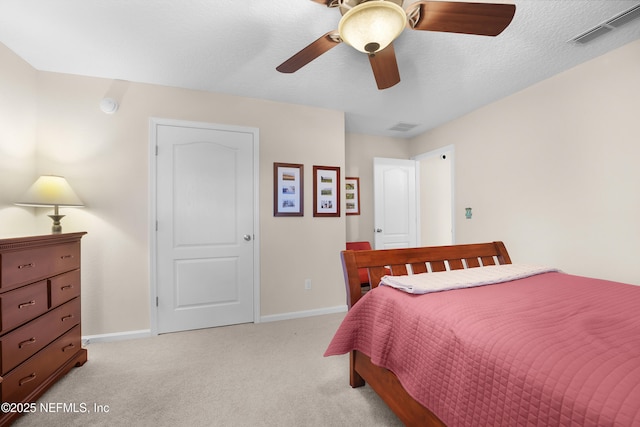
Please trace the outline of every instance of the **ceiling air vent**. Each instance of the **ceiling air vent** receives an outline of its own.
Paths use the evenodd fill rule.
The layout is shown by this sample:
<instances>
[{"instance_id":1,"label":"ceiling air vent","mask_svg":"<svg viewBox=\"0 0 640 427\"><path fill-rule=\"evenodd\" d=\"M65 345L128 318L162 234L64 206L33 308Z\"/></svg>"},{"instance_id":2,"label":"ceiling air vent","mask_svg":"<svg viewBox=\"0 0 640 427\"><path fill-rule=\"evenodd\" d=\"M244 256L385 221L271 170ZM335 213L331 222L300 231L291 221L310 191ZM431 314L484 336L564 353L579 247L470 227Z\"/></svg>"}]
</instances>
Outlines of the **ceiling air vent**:
<instances>
[{"instance_id":1,"label":"ceiling air vent","mask_svg":"<svg viewBox=\"0 0 640 427\"><path fill-rule=\"evenodd\" d=\"M589 42L596 38L622 26L623 25L639 17L640 17L640 4L637 4L629 9L588 30L573 38L568 41L570 43L575 43L584 44Z\"/></svg>"},{"instance_id":2,"label":"ceiling air vent","mask_svg":"<svg viewBox=\"0 0 640 427\"><path fill-rule=\"evenodd\" d=\"M604 24L617 28L623 25L639 17L640 17L640 4L639 4L612 18Z\"/></svg>"},{"instance_id":3,"label":"ceiling air vent","mask_svg":"<svg viewBox=\"0 0 640 427\"><path fill-rule=\"evenodd\" d=\"M389 128L389 130L394 131L406 132L418 126L417 124L413 124L409 123L400 122L393 126L394 127Z\"/></svg>"},{"instance_id":4,"label":"ceiling air vent","mask_svg":"<svg viewBox=\"0 0 640 427\"><path fill-rule=\"evenodd\" d=\"M588 31L577 36L571 39L570 42L580 43L583 44L587 43L596 38L612 30L607 27L603 26L599 26L588 30Z\"/></svg>"}]
</instances>

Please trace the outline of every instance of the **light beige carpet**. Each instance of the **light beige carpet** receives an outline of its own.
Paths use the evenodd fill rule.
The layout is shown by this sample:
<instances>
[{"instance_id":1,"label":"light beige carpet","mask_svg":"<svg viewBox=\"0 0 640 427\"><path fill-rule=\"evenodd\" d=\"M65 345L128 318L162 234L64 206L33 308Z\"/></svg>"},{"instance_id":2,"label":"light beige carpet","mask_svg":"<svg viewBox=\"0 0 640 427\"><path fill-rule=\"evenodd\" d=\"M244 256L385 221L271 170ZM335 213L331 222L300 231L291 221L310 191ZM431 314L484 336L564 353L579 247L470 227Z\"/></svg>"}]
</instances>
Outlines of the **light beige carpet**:
<instances>
[{"instance_id":1,"label":"light beige carpet","mask_svg":"<svg viewBox=\"0 0 640 427\"><path fill-rule=\"evenodd\" d=\"M345 314L328 315L269 323L240 325L161 335L151 338L87 345L89 360L83 367L75 368L38 401L38 411L17 419L15 426L305 426L402 426L400 422L368 386L352 390L348 383L348 356L322 357L326 347ZM61 411L45 413L41 410L43 405ZM94 412L94 408L104 408L104 412Z\"/></svg>"}]
</instances>

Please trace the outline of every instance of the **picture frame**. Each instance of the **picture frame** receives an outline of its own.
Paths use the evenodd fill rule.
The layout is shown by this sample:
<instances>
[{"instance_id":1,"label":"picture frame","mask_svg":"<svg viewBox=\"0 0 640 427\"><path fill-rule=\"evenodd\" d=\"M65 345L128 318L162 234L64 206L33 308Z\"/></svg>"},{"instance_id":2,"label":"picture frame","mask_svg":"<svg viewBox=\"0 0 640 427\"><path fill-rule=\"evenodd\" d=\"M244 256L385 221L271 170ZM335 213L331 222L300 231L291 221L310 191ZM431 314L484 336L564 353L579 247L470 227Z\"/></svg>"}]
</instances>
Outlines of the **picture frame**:
<instances>
[{"instance_id":1,"label":"picture frame","mask_svg":"<svg viewBox=\"0 0 640 427\"><path fill-rule=\"evenodd\" d=\"M314 202L313 217L339 217L341 201L340 196L340 167L320 166L313 165L313 188L314 194L313 198Z\"/></svg>"},{"instance_id":2,"label":"picture frame","mask_svg":"<svg viewBox=\"0 0 640 427\"><path fill-rule=\"evenodd\" d=\"M274 162L274 216L278 217L299 216L304 216L304 168L303 164L283 163Z\"/></svg>"},{"instance_id":3,"label":"picture frame","mask_svg":"<svg viewBox=\"0 0 640 427\"><path fill-rule=\"evenodd\" d=\"M359 177L345 177L345 197L346 201L345 214L348 215L360 215L360 192Z\"/></svg>"}]
</instances>

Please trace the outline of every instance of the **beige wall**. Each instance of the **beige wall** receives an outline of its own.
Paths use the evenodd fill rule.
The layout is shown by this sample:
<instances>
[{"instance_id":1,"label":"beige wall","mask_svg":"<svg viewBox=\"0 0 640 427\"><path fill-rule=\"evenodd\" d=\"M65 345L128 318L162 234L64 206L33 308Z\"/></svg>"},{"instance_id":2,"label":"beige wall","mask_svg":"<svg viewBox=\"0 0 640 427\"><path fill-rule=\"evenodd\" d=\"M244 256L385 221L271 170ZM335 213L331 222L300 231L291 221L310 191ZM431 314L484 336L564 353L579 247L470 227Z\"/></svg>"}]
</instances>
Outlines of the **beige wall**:
<instances>
[{"instance_id":1,"label":"beige wall","mask_svg":"<svg viewBox=\"0 0 640 427\"><path fill-rule=\"evenodd\" d=\"M373 247L374 234L373 195L373 159L376 157L406 159L410 157L408 140L388 137L381 137L359 134L346 134L346 176L360 178L361 195L360 193L361 215L351 215L346 218L347 230L346 241L369 241Z\"/></svg>"},{"instance_id":2,"label":"beige wall","mask_svg":"<svg viewBox=\"0 0 640 427\"><path fill-rule=\"evenodd\" d=\"M504 240L515 261L552 264L572 273L640 284L640 271L637 267L640 256L640 132L637 127L640 114L640 41L636 41L413 139L412 154L417 154L450 144L455 144L455 206L456 236L458 243ZM464 209L467 205L473 208L473 220L464 219Z\"/></svg>"},{"instance_id":3,"label":"beige wall","mask_svg":"<svg viewBox=\"0 0 640 427\"><path fill-rule=\"evenodd\" d=\"M261 252L261 316L286 315L298 312L340 307L345 305L344 289L338 254L345 242L345 218L312 218L312 168L313 164L345 167L344 117L341 112L189 90L35 71L14 55L4 50L3 66L8 63L17 70L10 75L3 73L1 85L23 85L32 102L14 115L29 117L32 135L24 138L33 145L28 153L20 151L13 156L25 156L24 164L2 165L0 173L9 175L8 166L28 178L10 186L13 193L22 193L39 173L56 173L66 177L87 206L83 209L66 209L63 224L64 231L89 231L83 242L83 335L92 335L142 330L150 328L149 295L150 284L149 209L149 117L156 117L254 127L260 131L260 232L258 236ZM305 164L305 216L301 218L273 218L273 165L275 161ZM99 110L99 102L106 94L117 95L122 103L115 115L106 115ZM50 225L45 209L37 209L36 230L24 229L24 233L49 233ZM307 277L312 280L312 290L304 290L304 281ZM12 193L1 201L9 205L15 197ZM37 145L37 154L34 161L34 140ZM22 67L30 78L22 77Z\"/></svg>"},{"instance_id":4,"label":"beige wall","mask_svg":"<svg viewBox=\"0 0 640 427\"><path fill-rule=\"evenodd\" d=\"M13 204L33 182L36 166L35 150L36 146L36 82L37 74L31 66L18 58L2 44L0 44L0 231L0 237L14 237L34 233L33 209L13 206Z\"/></svg>"}]
</instances>

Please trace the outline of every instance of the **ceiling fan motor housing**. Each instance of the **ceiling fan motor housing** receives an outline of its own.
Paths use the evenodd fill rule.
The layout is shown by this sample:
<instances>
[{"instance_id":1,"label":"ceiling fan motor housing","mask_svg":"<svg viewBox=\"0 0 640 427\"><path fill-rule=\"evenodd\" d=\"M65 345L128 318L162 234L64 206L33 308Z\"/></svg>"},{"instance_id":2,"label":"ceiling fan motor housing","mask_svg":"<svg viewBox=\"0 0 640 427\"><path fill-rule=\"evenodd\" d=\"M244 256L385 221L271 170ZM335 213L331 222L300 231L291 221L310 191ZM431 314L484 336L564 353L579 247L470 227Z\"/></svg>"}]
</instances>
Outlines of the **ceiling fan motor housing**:
<instances>
[{"instance_id":1,"label":"ceiling fan motor housing","mask_svg":"<svg viewBox=\"0 0 640 427\"><path fill-rule=\"evenodd\" d=\"M404 0L339 0L338 4L341 14L343 15L351 9L360 4L371 1L385 1L389 2L394 3L401 7L403 6Z\"/></svg>"}]
</instances>

